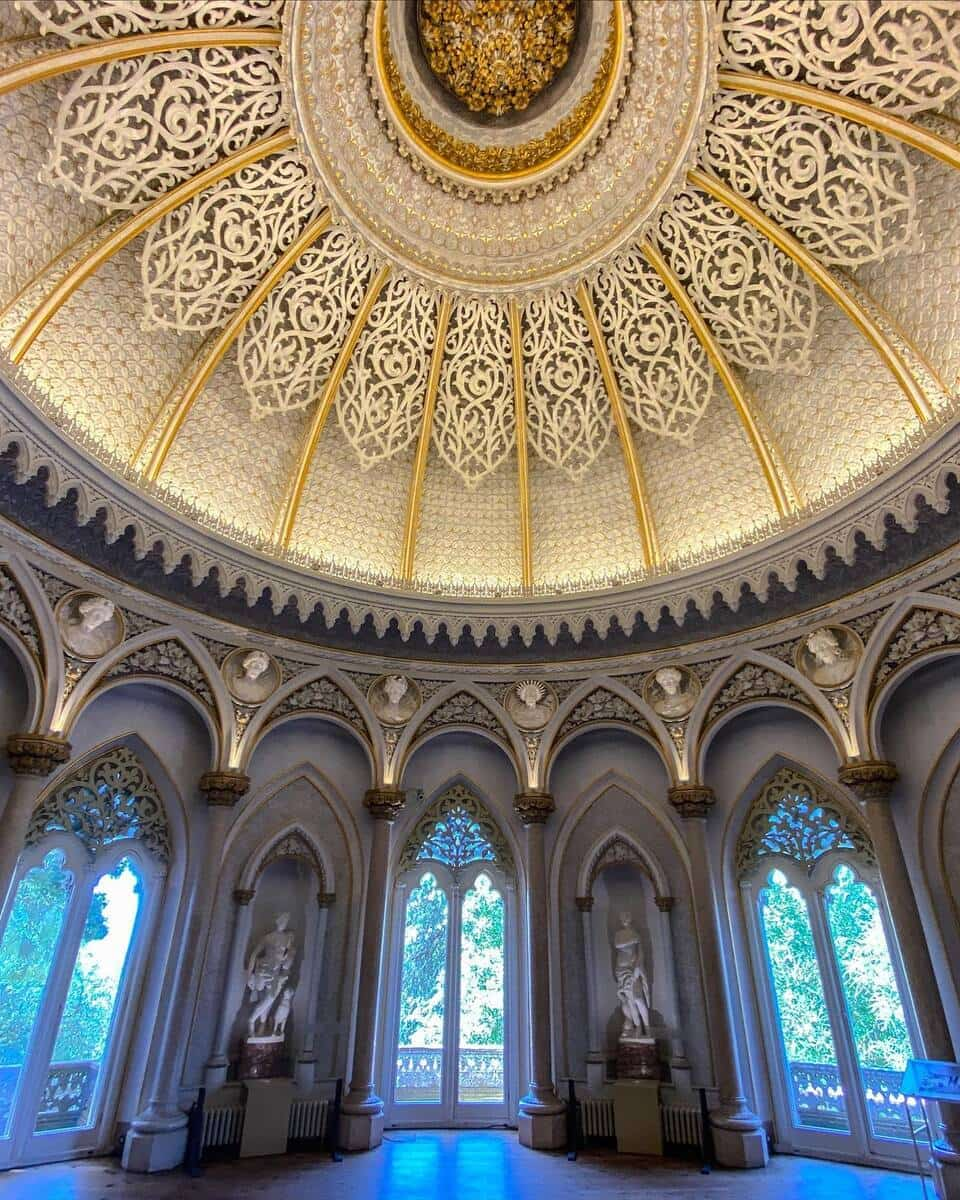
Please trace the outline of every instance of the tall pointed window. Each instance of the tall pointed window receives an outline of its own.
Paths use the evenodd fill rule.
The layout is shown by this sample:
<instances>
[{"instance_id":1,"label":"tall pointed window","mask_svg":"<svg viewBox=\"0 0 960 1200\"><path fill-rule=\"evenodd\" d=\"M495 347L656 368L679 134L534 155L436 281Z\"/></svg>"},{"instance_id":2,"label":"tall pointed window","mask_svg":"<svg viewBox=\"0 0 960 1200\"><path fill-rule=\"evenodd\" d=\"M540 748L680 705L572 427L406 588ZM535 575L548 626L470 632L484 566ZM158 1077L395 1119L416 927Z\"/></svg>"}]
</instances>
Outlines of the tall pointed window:
<instances>
[{"instance_id":1,"label":"tall pointed window","mask_svg":"<svg viewBox=\"0 0 960 1200\"><path fill-rule=\"evenodd\" d=\"M460 783L445 791L426 811L405 844L400 858L398 922L400 929L390 1120L397 1124L463 1124L503 1119L508 1101L506 1054L511 1018L507 1006L508 943L507 893L511 890L514 868L510 851L498 826L478 798Z\"/></svg>"},{"instance_id":2,"label":"tall pointed window","mask_svg":"<svg viewBox=\"0 0 960 1200\"><path fill-rule=\"evenodd\" d=\"M8 909L0 917L0 1165L49 1159L102 1145L110 1131L106 1128L108 1092L118 1065L119 1018L128 1000L143 925L145 890L164 876L169 855L169 835L159 795L134 753L121 746L87 765L41 801L33 813Z\"/></svg>"},{"instance_id":3,"label":"tall pointed window","mask_svg":"<svg viewBox=\"0 0 960 1200\"><path fill-rule=\"evenodd\" d=\"M913 1049L904 985L891 946L870 838L856 810L823 793L801 773L785 767L763 791L748 816L737 847L737 867L745 903L762 1012L773 1064L778 1139L785 1147L846 1154L851 1157L898 1156L909 1145L908 1102L900 1090L901 1075Z\"/></svg>"}]
</instances>

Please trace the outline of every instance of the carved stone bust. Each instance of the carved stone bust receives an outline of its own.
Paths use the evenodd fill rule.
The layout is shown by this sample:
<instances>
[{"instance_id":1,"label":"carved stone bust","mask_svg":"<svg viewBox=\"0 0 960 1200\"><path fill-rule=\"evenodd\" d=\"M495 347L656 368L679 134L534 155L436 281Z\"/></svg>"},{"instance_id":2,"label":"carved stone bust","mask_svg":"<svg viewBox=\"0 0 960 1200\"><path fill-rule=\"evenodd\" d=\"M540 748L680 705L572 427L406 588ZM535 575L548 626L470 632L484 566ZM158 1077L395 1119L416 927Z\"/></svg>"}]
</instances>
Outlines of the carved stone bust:
<instances>
[{"instance_id":1,"label":"carved stone bust","mask_svg":"<svg viewBox=\"0 0 960 1200\"><path fill-rule=\"evenodd\" d=\"M851 680L863 651L862 643L854 631L842 625L831 625L818 628L805 636L796 650L796 664L799 670L816 685L827 689L843 686Z\"/></svg>"},{"instance_id":2,"label":"carved stone bust","mask_svg":"<svg viewBox=\"0 0 960 1200\"><path fill-rule=\"evenodd\" d=\"M121 643L125 635L123 618L113 601L101 595L88 592L75 592L63 597L57 609L57 622L65 646L71 655L88 660L98 659Z\"/></svg>"},{"instance_id":3,"label":"carved stone bust","mask_svg":"<svg viewBox=\"0 0 960 1200\"><path fill-rule=\"evenodd\" d=\"M402 674L390 674L381 676L373 682L368 690L368 700L377 718L386 725L403 725L409 720L421 703L420 692L414 680Z\"/></svg>"},{"instance_id":4,"label":"carved stone bust","mask_svg":"<svg viewBox=\"0 0 960 1200\"><path fill-rule=\"evenodd\" d=\"M558 703L556 695L552 688L543 681L531 679L519 681L510 687L504 699L504 707L519 729L534 730L543 728L553 716L557 709Z\"/></svg>"},{"instance_id":5,"label":"carved stone bust","mask_svg":"<svg viewBox=\"0 0 960 1200\"><path fill-rule=\"evenodd\" d=\"M241 703L254 705L263 703L277 688L281 680L280 667L271 656L262 650L241 647L231 652L224 661L222 671L228 689L233 697Z\"/></svg>"},{"instance_id":6,"label":"carved stone bust","mask_svg":"<svg viewBox=\"0 0 960 1200\"><path fill-rule=\"evenodd\" d=\"M644 682L643 693L644 698L657 714L668 720L680 719L688 715L694 706L700 694L700 682L688 668L675 665L669 665L659 668L650 674Z\"/></svg>"}]
</instances>

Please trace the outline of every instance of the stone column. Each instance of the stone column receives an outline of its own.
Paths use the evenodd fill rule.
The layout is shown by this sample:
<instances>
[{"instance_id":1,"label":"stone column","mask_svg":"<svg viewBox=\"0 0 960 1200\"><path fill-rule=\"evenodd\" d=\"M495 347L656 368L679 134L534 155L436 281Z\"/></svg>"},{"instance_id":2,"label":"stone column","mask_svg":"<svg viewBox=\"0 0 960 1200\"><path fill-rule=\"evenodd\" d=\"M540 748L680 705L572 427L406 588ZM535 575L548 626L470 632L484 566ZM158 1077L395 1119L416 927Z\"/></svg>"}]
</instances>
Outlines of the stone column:
<instances>
[{"instance_id":1,"label":"stone column","mask_svg":"<svg viewBox=\"0 0 960 1200\"><path fill-rule=\"evenodd\" d=\"M850 788L861 802L866 818L889 912L911 994L924 1052L929 1059L954 1062L956 1056L924 930L891 806L891 800L898 774L895 764L885 761L867 760L843 764L838 773L840 783ZM939 1132L934 1142L931 1163L936 1190L942 1200L960 1200L960 1104L939 1104Z\"/></svg>"},{"instance_id":2,"label":"stone column","mask_svg":"<svg viewBox=\"0 0 960 1200\"><path fill-rule=\"evenodd\" d=\"M11 735L7 742L7 758L15 777L13 788L0 818L0 912L5 897L13 880L32 814L47 779L54 770L68 761L71 753L71 746L66 740L49 735L29 733Z\"/></svg>"},{"instance_id":3,"label":"stone column","mask_svg":"<svg viewBox=\"0 0 960 1200\"><path fill-rule=\"evenodd\" d=\"M666 977L664 981L663 994L670 1008L663 1013L669 1029L671 1082L680 1090L689 1090L691 1085L691 1068L685 1054L683 1038L680 1033L679 1004L674 956L671 916L675 903L674 896L656 895L655 903L660 914L661 940Z\"/></svg>"},{"instance_id":4,"label":"stone column","mask_svg":"<svg viewBox=\"0 0 960 1200\"><path fill-rule=\"evenodd\" d=\"M226 1081L229 1064L227 1054L230 1031L242 1003L245 979L243 969L245 952L252 922L252 904L255 894L254 889L235 889L232 896L236 904L230 950L225 973L221 1008L212 1052L205 1066L205 1086L211 1091L223 1086Z\"/></svg>"},{"instance_id":5,"label":"stone column","mask_svg":"<svg viewBox=\"0 0 960 1200\"><path fill-rule=\"evenodd\" d=\"M374 1072L378 1012L380 1005L383 952L393 823L404 806L404 792L396 788L374 788L365 793L364 803L373 821L372 839L368 872L360 957L352 1072L348 1093L343 1102L340 1126L340 1145L348 1150L372 1149L382 1142L384 1117L382 1099L376 1094Z\"/></svg>"},{"instance_id":6,"label":"stone column","mask_svg":"<svg viewBox=\"0 0 960 1200\"><path fill-rule=\"evenodd\" d=\"M519 1138L522 1145L537 1149L555 1149L565 1144L565 1105L556 1094L552 1073L552 1062L548 938L548 902L544 842L544 826L555 806L552 796L539 792L524 792L515 796L515 810L525 828L527 881L525 916L530 995L529 1022L531 1077L527 1093L521 1098L519 1106Z\"/></svg>"},{"instance_id":7,"label":"stone column","mask_svg":"<svg viewBox=\"0 0 960 1200\"><path fill-rule=\"evenodd\" d=\"M319 999L319 979L326 938L329 911L335 902L335 892L317 892L318 917L313 940L313 946L310 965L304 963L304 984L308 989L304 1017L304 1026L294 1070L295 1080L298 1086L307 1089L313 1087L316 1081L316 1048L317 1014Z\"/></svg>"},{"instance_id":8,"label":"stone column","mask_svg":"<svg viewBox=\"0 0 960 1200\"><path fill-rule=\"evenodd\" d=\"M599 1021L592 925L593 895L576 896L576 905L581 915L582 932L584 951L584 963L587 999L587 1044L586 1069L588 1089L592 1095L600 1096L606 1080L607 1056L603 1046L603 1034Z\"/></svg>"},{"instance_id":9,"label":"stone column","mask_svg":"<svg viewBox=\"0 0 960 1200\"><path fill-rule=\"evenodd\" d=\"M161 1018L163 1026L157 1045L150 1103L133 1119L124 1143L122 1166L128 1170L146 1172L171 1169L182 1161L186 1140L186 1115L178 1101L186 1050L190 1039L195 1004L215 902L223 848L232 817L232 808L249 788L250 778L240 771L230 770L203 773L198 786L206 801L208 817L206 842L194 881L192 906L183 931L171 998Z\"/></svg>"},{"instance_id":10,"label":"stone column","mask_svg":"<svg viewBox=\"0 0 960 1200\"><path fill-rule=\"evenodd\" d=\"M710 1032L719 1094L719 1107L710 1114L717 1160L721 1165L740 1168L765 1167L768 1160L767 1141L761 1120L750 1108L745 1095L734 1027L731 995L720 927L718 894L707 838L707 817L715 802L713 790L697 783L669 788L668 798L683 820L685 838L690 856L691 886L699 941Z\"/></svg>"}]
</instances>

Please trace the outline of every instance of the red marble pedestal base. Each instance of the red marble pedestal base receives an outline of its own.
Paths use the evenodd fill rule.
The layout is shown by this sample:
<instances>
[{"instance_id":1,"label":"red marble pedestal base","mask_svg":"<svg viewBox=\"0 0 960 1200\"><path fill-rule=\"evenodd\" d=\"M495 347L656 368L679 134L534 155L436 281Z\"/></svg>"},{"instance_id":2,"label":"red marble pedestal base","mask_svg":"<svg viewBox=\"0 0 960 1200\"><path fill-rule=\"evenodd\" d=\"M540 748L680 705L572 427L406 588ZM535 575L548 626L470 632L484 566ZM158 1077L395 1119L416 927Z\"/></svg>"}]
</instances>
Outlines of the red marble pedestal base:
<instances>
[{"instance_id":1,"label":"red marble pedestal base","mask_svg":"<svg viewBox=\"0 0 960 1200\"><path fill-rule=\"evenodd\" d=\"M284 1074L284 1037L252 1037L242 1041L239 1074L241 1079L275 1078Z\"/></svg>"},{"instance_id":2,"label":"red marble pedestal base","mask_svg":"<svg viewBox=\"0 0 960 1200\"><path fill-rule=\"evenodd\" d=\"M655 1038L630 1038L618 1040L616 1070L618 1079L659 1079L661 1072Z\"/></svg>"}]
</instances>

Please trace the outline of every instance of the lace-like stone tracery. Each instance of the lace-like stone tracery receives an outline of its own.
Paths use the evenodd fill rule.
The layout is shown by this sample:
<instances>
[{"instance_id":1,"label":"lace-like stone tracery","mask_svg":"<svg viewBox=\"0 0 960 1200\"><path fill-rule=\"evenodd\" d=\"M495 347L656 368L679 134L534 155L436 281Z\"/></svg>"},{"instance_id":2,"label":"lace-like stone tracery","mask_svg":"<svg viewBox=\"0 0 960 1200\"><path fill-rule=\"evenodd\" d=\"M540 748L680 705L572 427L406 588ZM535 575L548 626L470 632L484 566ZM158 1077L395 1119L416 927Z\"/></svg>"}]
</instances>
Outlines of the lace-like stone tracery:
<instances>
[{"instance_id":1,"label":"lace-like stone tracery","mask_svg":"<svg viewBox=\"0 0 960 1200\"><path fill-rule=\"evenodd\" d=\"M160 794L137 757L130 749L120 746L84 767L38 805L32 816L26 837L26 845L33 845L52 832L61 831L73 834L82 842L93 857L100 851L120 840L137 839L165 865L169 860L171 851L168 829Z\"/></svg>"},{"instance_id":2,"label":"lace-like stone tracery","mask_svg":"<svg viewBox=\"0 0 960 1200\"><path fill-rule=\"evenodd\" d=\"M476 861L490 861L509 873L514 869L512 856L501 831L480 800L465 785L457 784L441 795L421 817L407 841L401 856L400 870L405 870L420 861L442 862L456 872Z\"/></svg>"}]
</instances>

